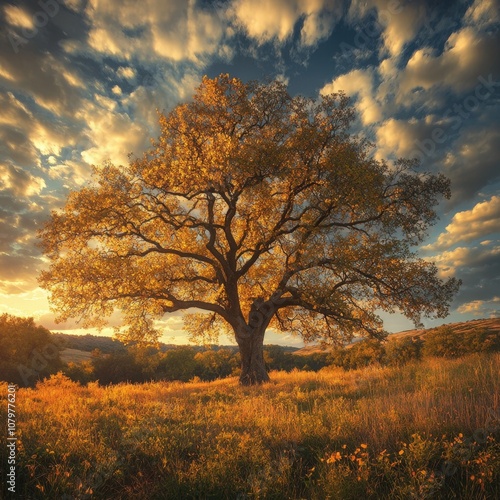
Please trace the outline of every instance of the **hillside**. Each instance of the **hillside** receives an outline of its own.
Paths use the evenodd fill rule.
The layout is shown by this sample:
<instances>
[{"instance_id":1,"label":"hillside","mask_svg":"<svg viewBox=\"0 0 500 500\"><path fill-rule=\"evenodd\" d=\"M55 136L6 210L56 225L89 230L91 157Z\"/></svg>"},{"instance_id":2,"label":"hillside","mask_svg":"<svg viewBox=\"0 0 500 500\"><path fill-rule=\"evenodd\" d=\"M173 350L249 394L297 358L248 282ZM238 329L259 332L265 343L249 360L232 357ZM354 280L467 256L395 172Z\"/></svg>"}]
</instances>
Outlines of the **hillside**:
<instances>
[{"instance_id":1,"label":"hillside","mask_svg":"<svg viewBox=\"0 0 500 500\"><path fill-rule=\"evenodd\" d=\"M443 326L451 328L453 332L458 335L475 330L483 329L489 331L499 333L500 331L500 318L490 318L488 319L481 319L464 322L451 323L427 329L417 329L407 330L391 334L388 337L388 341L399 339L406 337L415 337L417 336L423 339L430 333L435 331ZM310 345L296 351L294 354L299 355L310 355L314 353L327 352L332 349L328 347L325 348L317 345ZM357 338L354 342L344 347L348 348L352 347L358 340Z\"/></svg>"},{"instance_id":2,"label":"hillside","mask_svg":"<svg viewBox=\"0 0 500 500\"><path fill-rule=\"evenodd\" d=\"M61 351L61 361L65 363L73 362L74 363L79 363L90 360L91 356L90 352L76 349L66 348Z\"/></svg>"},{"instance_id":3,"label":"hillside","mask_svg":"<svg viewBox=\"0 0 500 500\"><path fill-rule=\"evenodd\" d=\"M481 319L464 322L453 323L442 325L452 329L455 334L462 334L474 330L483 329L494 332L500 332L500 318L491 318L489 319ZM407 330L389 335L388 340L392 340L410 336L419 336L423 339L429 333L434 331L442 327L433 327L435 328L423 329L425 330L419 329Z\"/></svg>"}]
</instances>

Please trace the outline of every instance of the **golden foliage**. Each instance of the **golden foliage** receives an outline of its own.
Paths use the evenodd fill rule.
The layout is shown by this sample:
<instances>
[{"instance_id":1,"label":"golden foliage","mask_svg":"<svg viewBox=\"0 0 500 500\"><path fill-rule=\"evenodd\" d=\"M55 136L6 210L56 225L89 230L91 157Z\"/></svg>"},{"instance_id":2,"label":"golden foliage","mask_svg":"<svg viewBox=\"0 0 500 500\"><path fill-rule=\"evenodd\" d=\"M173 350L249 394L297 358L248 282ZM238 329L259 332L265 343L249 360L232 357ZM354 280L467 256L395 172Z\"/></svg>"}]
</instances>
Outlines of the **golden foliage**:
<instances>
[{"instance_id":1,"label":"golden foliage","mask_svg":"<svg viewBox=\"0 0 500 500\"><path fill-rule=\"evenodd\" d=\"M301 97L291 97L282 83L243 82L224 74L214 79L204 78L193 99L160 116L161 134L152 149L126 166L105 165L95 169L94 184L71 194L63 210L55 213L41 233L44 249L52 264L41 276L40 284L51 292L51 299L60 318L81 317L89 324L101 325L116 308L123 310L129 339L155 338L154 321L165 313L194 308L219 316L218 322L242 339L254 334L263 337L266 327L298 332L307 339L349 337L361 331L380 337L383 325L374 311L398 309L418 324L422 314L444 316L458 284L454 279L442 284L433 265L416 257L408 248L421 240L435 217L434 207L440 195L449 196L449 183L444 177L415 173L415 162L402 159L389 166L370 157L370 145L347 132L355 114L346 96L340 93L322 97L318 102ZM192 315L187 323L192 332L199 332L207 318Z\"/></svg>"}]
</instances>

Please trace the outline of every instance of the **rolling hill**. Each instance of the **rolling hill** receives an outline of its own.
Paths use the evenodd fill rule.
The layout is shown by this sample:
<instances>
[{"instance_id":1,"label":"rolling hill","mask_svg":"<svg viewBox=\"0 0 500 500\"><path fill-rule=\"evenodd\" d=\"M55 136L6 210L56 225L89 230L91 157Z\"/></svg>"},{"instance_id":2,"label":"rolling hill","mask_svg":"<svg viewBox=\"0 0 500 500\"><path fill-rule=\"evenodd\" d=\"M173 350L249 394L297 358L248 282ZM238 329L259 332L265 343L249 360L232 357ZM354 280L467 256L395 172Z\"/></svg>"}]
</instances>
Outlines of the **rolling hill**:
<instances>
[{"instance_id":1,"label":"rolling hill","mask_svg":"<svg viewBox=\"0 0 500 500\"><path fill-rule=\"evenodd\" d=\"M443 326L451 328L453 332L459 335L473 330L484 329L493 332L500 332L500 318L491 318L487 319L481 319L464 322L452 323L427 329L417 329L407 330L391 334L388 337L388 341L399 339L406 337L419 337L425 340L425 336ZM315 353L328 351L330 348L326 347L326 348L316 345L310 345L296 351L294 354L299 355L309 355ZM357 340L345 347L348 348L355 344Z\"/></svg>"}]
</instances>

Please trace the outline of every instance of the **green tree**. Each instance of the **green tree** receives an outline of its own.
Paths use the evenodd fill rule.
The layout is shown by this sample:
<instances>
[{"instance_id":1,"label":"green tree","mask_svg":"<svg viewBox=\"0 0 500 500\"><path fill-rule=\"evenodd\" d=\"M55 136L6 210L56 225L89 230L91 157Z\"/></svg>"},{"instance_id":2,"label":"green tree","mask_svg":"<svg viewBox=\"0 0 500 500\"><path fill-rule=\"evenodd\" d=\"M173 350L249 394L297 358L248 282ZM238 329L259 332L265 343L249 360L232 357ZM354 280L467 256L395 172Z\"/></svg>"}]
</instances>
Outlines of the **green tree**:
<instances>
[{"instance_id":1,"label":"green tree","mask_svg":"<svg viewBox=\"0 0 500 500\"><path fill-rule=\"evenodd\" d=\"M93 372L93 378L98 381L101 385L116 384L121 382L140 383L148 381L151 378L143 372L143 366L137 360L133 352L129 351L117 352L106 355L102 355L92 358Z\"/></svg>"},{"instance_id":2,"label":"green tree","mask_svg":"<svg viewBox=\"0 0 500 500\"><path fill-rule=\"evenodd\" d=\"M423 352L425 356L439 356L453 358L459 357L469 353L490 351L491 352L500 350L500 333L496 331L490 331L482 328L466 331L456 331L450 326L443 326L430 331L425 337Z\"/></svg>"},{"instance_id":3,"label":"green tree","mask_svg":"<svg viewBox=\"0 0 500 500\"><path fill-rule=\"evenodd\" d=\"M64 375L65 375L73 381L84 385L95 380L94 367L92 361L83 361L79 363L69 362L63 370Z\"/></svg>"},{"instance_id":4,"label":"green tree","mask_svg":"<svg viewBox=\"0 0 500 500\"><path fill-rule=\"evenodd\" d=\"M374 363L380 363L384 360L385 350L379 339L364 339L345 349L343 360L343 366L347 369L356 369L364 367Z\"/></svg>"},{"instance_id":5,"label":"green tree","mask_svg":"<svg viewBox=\"0 0 500 500\"><path fill-rule=\"evenodd\" d=\"M215 338L222 330L233 334L240 350L242 365L240 383L247 385L269 380L262 351L266 329L295 332L307 340L345 341L360 333L376 338L385 336L378 310L398 310L419 325L422 316L444 317L459 283L455 279L439 280L436 265L418 258L411 248L422 241L437 216L433 208L441 196L450 197L449 182L444 176L417 171L417 161L401 159L390 164L374 159L370 144L348 132L355 114L344 93L321 96L319 100L290 96L282 83L243 82L226 74L213 79L204 78L193 99L160 117L161 135L151 150L125 167L108 163L95 171L95 183L71 194L62 210L56 212L40 234L43 247L52 264L40 277L40 285L49 290L60 319L83 317L88 325L101 325L118 307L128 328L121 333L126 340L156 340L158 335L153 322L167 313L192 310L185 318L185 326L196 337Z\"/></svg>"},{"instance_id":6,"label":"green tree","mask_svg":"<svg viewBox=\"0 0 500 500\"><path fill-rule=\"evenodd\" d=\"M159 364L158 369L161 378L172 381L177 380L187 382L197 375L197 363L195 359L196 354L196 350L189 346L180 346L178 347L167 351L163 356Z\"/></svg>"},{"instance_id":7,"label":"green tree","mask_svg":"<svg viewBox=\"0 0 500 500\"><path fill-rule=\"evenodd\" d=\"M196 354L194 358L197 364L196 373L202 380L214 380L218 378L226 377L232 374L236 367L234 353L227 349L214 350L210 349Z\"/></svg>"},{"instance_id":8,"label":"green tree","mask_svg":"<svg viewBox=\"0 0 500 500\"><path fill-rule=\"evenodd\" d=\"M385 346L385 363L391 365L403 365L413 360L417 360L421 359L424 342L419 336L413 337L409 336L398 339L390 339Z\"/></svg>"},{"instance_id":9,"label":"green tree","mask_svg":"<svg viewBox=\"0 0 500 500\"><path fill-rule=\"evenodd\" d=\"M63 365L60 358L60 347L54 340L50 331L43 327L36 325L33 318L25 318L17 317L3 313L0 317L0 379L21 385L34 385L36 381L57 372Z\"/></svg>"}]
</instances>

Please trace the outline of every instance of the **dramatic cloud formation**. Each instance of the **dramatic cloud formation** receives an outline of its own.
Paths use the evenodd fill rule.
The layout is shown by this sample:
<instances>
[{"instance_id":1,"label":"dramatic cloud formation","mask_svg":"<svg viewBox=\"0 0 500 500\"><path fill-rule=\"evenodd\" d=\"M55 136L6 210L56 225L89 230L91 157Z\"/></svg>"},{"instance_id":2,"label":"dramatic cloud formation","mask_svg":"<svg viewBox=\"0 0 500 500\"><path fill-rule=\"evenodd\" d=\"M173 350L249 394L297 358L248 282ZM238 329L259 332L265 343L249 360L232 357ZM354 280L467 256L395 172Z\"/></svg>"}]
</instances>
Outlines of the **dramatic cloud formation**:
<instances>
[{"instance_id":1,"label":"dramatic cloud formation","mask_svg":"<svg viewBox=\"0 0 500 500\"><path fill-rule=\"evenodd\" d=\"M459 212L454 215L450 224L446 227L446 231L440 235L435 243L426 247L429 249L446 249L457 243L465 243L492 235L500 233L500 196L494 196L489 200L477 204L470 210Z\"/></svg>"},{"instance_id":2,"label":"dramatic cloud formation","mask_svg":"<svg viewBox=\"0 0 500 500\"><path fill-rule=\"evenodd\" d=\"M375 143L374 156L390 160L401 156L418 158L423 170L444 173L452 181L452 198L439 206L441 220L418 252L437 263L443 276L456 276L464 280L449 321L496 315L500 310L500 123L500 0L467 0L445 2L389 0L188 0L149 0L144 2L83 0L47 0L36 2L7 0L0 7L0 109L0 312L33 315L55 329L45 293L37 287L36 276L46 263L36 244L36 233L52 210L62 205L69 191L90 182L93 165L109 160L117 164L127 163L129 153L140 156L157 134L158 111L167 111L190 97L204 74L214 76L225 71L244 80L277 78L288 84L290 93L314 96L342 90L350 95L359 115L352 131ZM178 316L164 319L164 329L180 341L185 338ZM75 322L60 327L78 329ZM391 330L391 317L385 325Z\"/></svg>"}]
</instances>

